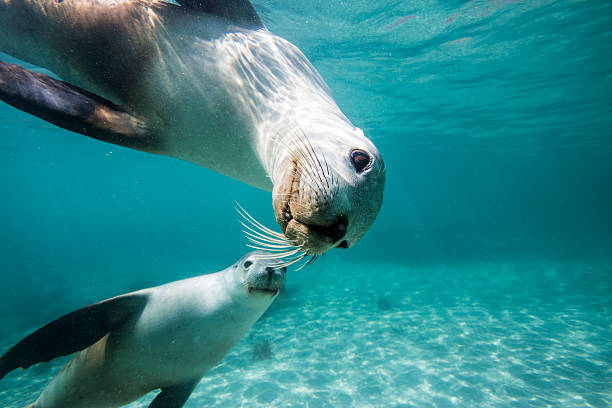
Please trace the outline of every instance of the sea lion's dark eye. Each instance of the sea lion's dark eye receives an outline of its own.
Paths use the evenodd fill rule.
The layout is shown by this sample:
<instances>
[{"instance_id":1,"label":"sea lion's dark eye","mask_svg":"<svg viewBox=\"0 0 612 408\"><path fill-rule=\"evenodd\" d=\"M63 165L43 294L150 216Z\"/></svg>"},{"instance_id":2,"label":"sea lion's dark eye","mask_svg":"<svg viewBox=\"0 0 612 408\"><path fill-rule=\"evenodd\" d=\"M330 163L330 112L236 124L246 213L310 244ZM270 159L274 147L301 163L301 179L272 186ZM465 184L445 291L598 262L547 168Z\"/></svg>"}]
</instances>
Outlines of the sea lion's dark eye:
<instances>
[{"instance_id":1,"label":"sea lion's dark eye","mask_svg":"<svg viewBox=\"0 0 612 408\"><path fill-rule=\"evenodd\" d=\"M358 173L362 172L368 168L371 164L372 159L370 155L365 151L361 149L353 149L350 153L350 158L352 163L354 167Z\"/></svg>"},{"instance_id":2,"label":"sea lion's dark eye","mask_svg":"<svg viewBox=\"0 0 612 408\"><path fill-rule=\"evenodd\" d=\"M243 265L245 269L250 267L251 266L253 262L249 260L248 260L243 264L245 265Z\"/></svg>"}]
</instances>

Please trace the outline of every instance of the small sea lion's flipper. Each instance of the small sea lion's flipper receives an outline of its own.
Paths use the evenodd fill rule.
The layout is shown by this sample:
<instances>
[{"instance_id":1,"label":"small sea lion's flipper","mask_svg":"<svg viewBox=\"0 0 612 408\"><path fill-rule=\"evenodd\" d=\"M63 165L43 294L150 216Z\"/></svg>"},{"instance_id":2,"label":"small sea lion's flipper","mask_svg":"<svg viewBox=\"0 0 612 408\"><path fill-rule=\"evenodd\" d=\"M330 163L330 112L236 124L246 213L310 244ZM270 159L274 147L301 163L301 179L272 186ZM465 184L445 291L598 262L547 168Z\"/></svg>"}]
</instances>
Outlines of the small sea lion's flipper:
<instances>
[{"instance_id":1,"label":"small sea lion's flipper","mask_svg":"<svg viewBox=\"0 0 612 408\"><path fill-rule=\"evenodd\" d=\"M164 387L147 408L181 408L185 403L200 380L199 379L194 382L176 385L171 387Z\"/></svg>"},{"instance_id":2,"label":"small sea lion's flipper","mask_svg":"<svg viewBox=\"0 0 612 408\"><path fill-rule=\"evenodd\" d=\"M19 367L27 368L36 363L45 362L57 357L67 355L84 349L96 342L110 331L119 327L131 318L138 315L147 303L148 295L137 293L119 296L87 306L57 319L26 337L6 352L0 359L0 379L13 370Z\"/></svg>"},{"instance_id":3,"label":"small sea lion's flipper","mask_svg":"<svg viewBox=\"0 0 612 408\"><path fill-rule=\"evenodd\" d=\"M43 74L36 73L14 64L10 64L0 61L0 99L13 106L65 129L79 133L96 139L140 150L151 151L155 150L155 137L144 121L124 110L110 101L85 90Z\"/></svg>"},{"instance_id":4,"label":"small sea lion's flipper","mask_svg":"<svg viewBox=\"0 0 612 408\"><path fill-rule=\"evenodd\" d=\"M238 25L255 30L265 27L249 0L174 0L183 7L203 12L209 14L221 17L233 22Z\"/></svg>"}]
</instances>

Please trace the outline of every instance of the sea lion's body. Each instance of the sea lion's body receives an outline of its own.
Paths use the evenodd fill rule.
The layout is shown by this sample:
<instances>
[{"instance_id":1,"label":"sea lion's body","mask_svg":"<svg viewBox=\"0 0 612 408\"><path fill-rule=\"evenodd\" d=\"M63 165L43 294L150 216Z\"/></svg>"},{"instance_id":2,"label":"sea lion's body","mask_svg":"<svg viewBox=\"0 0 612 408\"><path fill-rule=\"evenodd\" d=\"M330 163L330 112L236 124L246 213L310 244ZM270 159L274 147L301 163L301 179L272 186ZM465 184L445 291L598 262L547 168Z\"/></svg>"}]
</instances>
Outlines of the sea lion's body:
<instances>
[{"instance_id":1,"label":"sea lion's body","mask_svg":"<svg viewBox=\"0 0 612 408\"><path fill-rule=\"evenodd\" d=\"M93 345L78 353L71 360L44 390L34 407L85 407L89 408L119 406L129 403L154 389L193 382L219 363L243 336L266 308L262 306L258 313L250 308L239 308L231 297L223 295L225 288L222 273L202 276L143 291L148 297L147 305L139 316L118 330L109 333Z\"/></svg>"},{"instance_id":2,"label":"sea lion's body","mask_svg":"<svg viewBox=\"0 0 612 408\"><path fill-rule=\"evenodd\" d=\"M263 189L271 190L272 185L254 151L255 127L251 120L238 119L248 115L244 107L231 96L234 90L225 87L231 80L231 73L218 67L223 41L236 41L236 46L246 46L248 38L256 32L245 29L233 33L231 39L224 37L232 23L224 18L203 13L194 15L160 1L122 0L66 0L62 2L51 0L18 0L20 7L14 6L14 1L0 0L0 49L16 57L48 69L69 83L99 95L123 107L144 120L151 131L147 145L136 147L146 151L167 155L190 161ZM265 30L258 34L282 41ZM228 143L228 139L242 141L238 143ZM228 61L228 70L236 61Z\"/></svg>"},{"instance_id":3,"label":"sea lion's body","mask_svg":"<svg viewBox=\"0 0 612 408\"><path fill-rule=\"evenodd\" d=\"M267 30L247 0L180 0L182 7L157 0L0 0L0 50L53 71L66 82L34 74L20 67L0 62L0 98L17 107L67 129L116 144L189 161L265 190L273 190L275 214L289 245L298 246L305 254L320 254L335 246L347 248L359 239L374 220L381 205L385 175L383 162L374 145L342 114L316 70L296 47ZM356 168L353 151L360 151L370 164L366 169Z\"/></svg>"},{"instance_id":4,"label":"sea lion's body","mask_svg":"<svg viewBox=\"0 0 612 408\"><path fill-rule=\"evenodd\" d=\"M0 376L19 366L31 365L30 356L40 352L32 346L33 339L50 349L50 353L37 359L43 361L59 353L53 349L72 339L90 335L86 331L98 331L100 326L88 327L84 317L98 325L105 324L102 320L111 319L109 331L91 345L76 354L49 384L31 408L106 408L122 406L155 389L161 389L176 405L158 405L165 407L180 407L205 373L218 364L238 342L273 301L284 280L284 272L273 267L270 261L258 260L250 253L235 264L222 271L131 293L90 306L91 310L72 319L70 325L56 321L30 336L6 353L0 360ZM245 262L252 263L246 269Z\"/></svg>"}]
</instances>

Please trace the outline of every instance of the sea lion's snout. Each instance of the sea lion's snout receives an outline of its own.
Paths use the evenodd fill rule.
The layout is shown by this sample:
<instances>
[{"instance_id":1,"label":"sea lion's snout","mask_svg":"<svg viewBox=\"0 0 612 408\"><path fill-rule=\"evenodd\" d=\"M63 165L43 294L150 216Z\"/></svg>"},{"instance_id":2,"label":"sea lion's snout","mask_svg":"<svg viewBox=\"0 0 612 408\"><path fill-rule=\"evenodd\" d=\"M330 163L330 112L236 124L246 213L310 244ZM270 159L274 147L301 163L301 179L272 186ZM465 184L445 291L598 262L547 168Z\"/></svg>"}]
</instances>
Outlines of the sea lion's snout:
<instances>
[{"instance_id":1,"label":"sea lion's snout","mask_svg":"<svg viewBox=\"0 0 612 408\"><path fill-rule=\"evenodd\" d=\"M253 252L244 257L239 264L243 270L246 276L244 278L249 293L260 293L268 295L276 295L284 285L286 273L286 267L278 264L278 261L265 258L265 253L259 252Z\"/></svg>"}]
</instances>

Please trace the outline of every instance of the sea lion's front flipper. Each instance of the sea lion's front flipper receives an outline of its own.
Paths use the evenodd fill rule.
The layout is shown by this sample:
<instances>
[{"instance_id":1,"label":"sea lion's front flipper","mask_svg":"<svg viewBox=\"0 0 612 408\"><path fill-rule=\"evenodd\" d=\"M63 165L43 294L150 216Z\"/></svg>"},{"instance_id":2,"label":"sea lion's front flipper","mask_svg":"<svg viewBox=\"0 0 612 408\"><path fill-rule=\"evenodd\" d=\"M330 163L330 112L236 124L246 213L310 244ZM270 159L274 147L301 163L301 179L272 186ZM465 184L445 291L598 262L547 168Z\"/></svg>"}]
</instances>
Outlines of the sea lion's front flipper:
<instances>
[{"instance_id":1,"label":"sea lion's front flipper","mask_svg":"<svg viewBox=\"0 0 612 408\"><path fill-rule=\"evenodd\" d=\"M144 121L127 112L108 100L62 81L53 78L47 75L36 73L16 65L0 61L0 99L13 106L65 129L108 142L136 149L154 152L156 139Z\"/></svg>"},{"instance_id":2,"label":"sea lion's front flipper","mask_svg":"<svg viewBox=\"0 0 612 408\"><path fill-rule=\"evenodd\" d=\"M161 391L147 408L181 408L185 403L198 383L199 383L199 379L194 382L176 385L171 387L164 387Z\"/></svg>"},{"instance_id":3,"label":"sea lion's front flipper","mask_svg":"<svg viewBox=\"0 0 612 408\"><path fill-rule=\"evenodd\" d=\"M260 29L265 27L249 0L174 0L183 7L222 17L235 23L250 29Z\"/></svg>"},{"instance_id":4,"label":"sea lion's front flipper","mask_svg":"<svg viewBox=\"0 0 612 408\"><path fill-rule=\"evenodd\" d=\"M98 303L93 304L63 316L50 323L26 337L6 352L0 359L0 379L13 370L19 367L27 368L34 364L49 361L54 358L70 354L84 349L97 341L110 331L119 327L128 320L141 312L147 302L148 294L134 293L115 297Z\"/></svg>"}]
</instances>

